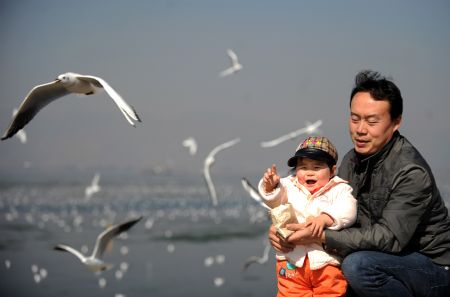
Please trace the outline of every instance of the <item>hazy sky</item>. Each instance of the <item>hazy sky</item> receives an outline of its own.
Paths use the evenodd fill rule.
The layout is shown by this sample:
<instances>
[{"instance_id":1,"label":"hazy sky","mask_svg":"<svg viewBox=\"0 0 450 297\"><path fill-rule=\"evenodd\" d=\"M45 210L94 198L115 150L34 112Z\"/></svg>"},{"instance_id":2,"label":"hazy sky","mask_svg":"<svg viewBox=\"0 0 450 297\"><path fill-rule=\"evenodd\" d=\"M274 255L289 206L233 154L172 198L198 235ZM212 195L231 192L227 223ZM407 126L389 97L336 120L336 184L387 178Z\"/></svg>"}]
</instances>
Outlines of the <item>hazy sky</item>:
<instances>
[{"instance_id":1,"label":"hazy sky","mask_svg":"<svg viewBox=\"0 0 450 297\"><path fill-rule=\"evenodd\" d=\"M105 79L136 109L143 121L134 128L129 125L107 94L84 97L70 95L52 103L39 113L25 128L28 135L28 144L21 144L15 137L0 143L0 174L21 173L26 160L37 171L66 167L94 169L112 167L125 170L141 170L161 166L184 173L201 172L203 160L212 148L219 144L237 137L242 139L239 144L216 155L215 172L249 175L254 179L270 164L275 163L283 170L288 159L301 139L286 142L274 148L261 148L260 143L305 126L305 121L323 120L322 132L334 142L341 156L352 146L347 131L349 96L356 73L363 69L373 69L393 78L404 95L404 120L400 131L417 146L435 171L438 178L450 184L450 120L448 114L450 110L450 1L359 1L180 1L17 1L9 0L0 3L0 111L0 128L3 132L10 123L13 108L18 106L33 86L53 80L57 75L68 71L99 76ZM234 76L219 78L218 73L229 66L226 48L234 48L244 69ZM190 135L197 140L199 147L197 155L192 157L180 143Z\"/></svg>"}]
</instances>

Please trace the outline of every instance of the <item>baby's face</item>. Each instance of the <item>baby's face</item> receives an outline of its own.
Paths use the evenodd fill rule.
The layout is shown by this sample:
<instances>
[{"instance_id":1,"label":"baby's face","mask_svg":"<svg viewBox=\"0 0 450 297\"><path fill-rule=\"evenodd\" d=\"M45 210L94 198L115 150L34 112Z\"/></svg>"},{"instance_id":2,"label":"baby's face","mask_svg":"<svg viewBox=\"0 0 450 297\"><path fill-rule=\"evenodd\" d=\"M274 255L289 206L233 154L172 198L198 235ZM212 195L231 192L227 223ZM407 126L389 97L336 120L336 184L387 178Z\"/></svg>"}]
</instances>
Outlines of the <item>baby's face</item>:
<instances>
[{"instance_id":1,"label":"baby's face","mask_svg":"<svg viewBox=\"0 0 450 297\"><path fill-rule=\"evenodd\" d=\"M306 187L311 193L319 189L327 184L334 173L331 170L327 163L322 161L319 161L307 158L297 158L296 176L300 184Z\"/></svg>"}]
</instances>

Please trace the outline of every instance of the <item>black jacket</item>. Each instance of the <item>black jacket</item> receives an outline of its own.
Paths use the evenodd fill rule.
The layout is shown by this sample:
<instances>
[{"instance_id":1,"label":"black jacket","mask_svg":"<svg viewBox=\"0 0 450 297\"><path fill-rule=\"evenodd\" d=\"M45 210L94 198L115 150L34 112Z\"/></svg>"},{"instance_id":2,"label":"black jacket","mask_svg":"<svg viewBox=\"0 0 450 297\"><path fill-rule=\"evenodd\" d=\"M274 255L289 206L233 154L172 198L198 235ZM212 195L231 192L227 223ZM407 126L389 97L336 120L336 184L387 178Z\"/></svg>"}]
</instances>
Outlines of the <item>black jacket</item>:
<instances>
[{"instance_id":1,"label":"black jacket","mask_svg":"<svg viewBox=\"0 0 450 297\"><path fill-rule=\"evenodd\" d=\"M371 250L395 253L417 251L431 258L436 264L445 265L450 265L450 220L447 209L441 197L430 168L424 159L411 143L396 131L388 144L379 152L363 160L352 150L346 154L339 168L339 177L348 180L353 189L353 194L358 202L358 210L357 221L352 227L338 231L327 230L325 234L326 238L325 244L327 251L343 256L358 250Z\"/></svg>"}]
</instances>

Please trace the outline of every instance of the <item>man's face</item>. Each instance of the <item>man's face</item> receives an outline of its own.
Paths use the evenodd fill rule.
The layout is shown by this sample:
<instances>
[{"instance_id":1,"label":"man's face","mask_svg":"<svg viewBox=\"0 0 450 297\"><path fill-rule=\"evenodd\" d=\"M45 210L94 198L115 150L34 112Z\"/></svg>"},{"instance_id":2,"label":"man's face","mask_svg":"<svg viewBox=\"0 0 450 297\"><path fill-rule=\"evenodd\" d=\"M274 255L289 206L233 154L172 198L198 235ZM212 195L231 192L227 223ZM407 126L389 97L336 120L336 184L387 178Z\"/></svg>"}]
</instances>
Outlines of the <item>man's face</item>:
<instances>
[{"instance_id":1,"label":"man's face","mask_svg":"<svg viewBox=\"0 0 450 297\"><path fill-rule=\"evenodd\" d=\"M387 144L392 137L394 132L400 127L401 117L392 121L389 111L390 111L390 103L385 100L374 100L368 92L359 92L355 94L351 103L351 110L349 122L349 129L351 138L356 152L363 155L369 156L381 150L385 144Z\"/></svg>"}]
</instances>

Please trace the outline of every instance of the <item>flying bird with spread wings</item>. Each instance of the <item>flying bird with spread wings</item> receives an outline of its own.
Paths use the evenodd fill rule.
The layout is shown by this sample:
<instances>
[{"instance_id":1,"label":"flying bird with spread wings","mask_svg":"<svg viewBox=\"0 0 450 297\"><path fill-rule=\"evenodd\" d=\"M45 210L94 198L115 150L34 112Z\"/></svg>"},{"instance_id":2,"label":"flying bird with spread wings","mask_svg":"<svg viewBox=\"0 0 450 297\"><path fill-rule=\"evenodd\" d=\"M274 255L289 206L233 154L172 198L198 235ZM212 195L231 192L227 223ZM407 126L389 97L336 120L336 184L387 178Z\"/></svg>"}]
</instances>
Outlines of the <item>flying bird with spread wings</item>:
<instances>
[{"instance_id":1,"label":"flying bird with spread wings","mask_svg":"<svg viewBox=\"0 0 450 297\"><path fill-rule=\"evenodd\" d=\"M96 173L92 180L91 184L85 188L85 199L88 200L96 193L100 191L101 189L100 184L99 186L100 174L98 173Z\"/></svg>"},{"instance_id":2,"label":"flying bird with spread wings","mask_svg":"<svg viewBox=\"0 0 450 297\"><path fill-rule=\"evenodd\" d=\"M240 64L238 58L236 54L233 50L229 49L227 51L227 55L228 55L231 61L231 66L220 73L219 76L222 77L228 76L235 73L239 71L243 68L242 64Z\"/></svg>"},{"instance_id":3,"label":"flying bird with spread wings","mask_svg":"<svg viewBox=\"0 0 450 297\"><path fill-rule=\"evenodd\" d=\"M59 244L54 247L54 250L62 251L71 253L79 259L89 269L94 272L101 272L111 268L113 265L106 263L101 259L108 245L113 238L117 236L121 233L129 229L139 221L143 218L141 217L129 220L123 223L111 226L98 235L92 254L89 256L84 255L79 251L67 245Z\"/></svg>"},{"instance_id":4,"label":"flying bird with spread wings","mask_svg":"<svg viewBox=\"0 0 450 297\"><path fill-rule=\"evenodd\" d=\"M60 75L54 81L36 86L31 90L22 102L10 125L0 140L4 140L13 136L33 119L39 111L53 101L64 96L72 93L82 95L90 95L95 94L104 89L115 103L126 119L132 126L136 126L133 121L141 121L134 108L127 103L106 81L99 77L68 72Z\"/></svg>"}]
</instances>

